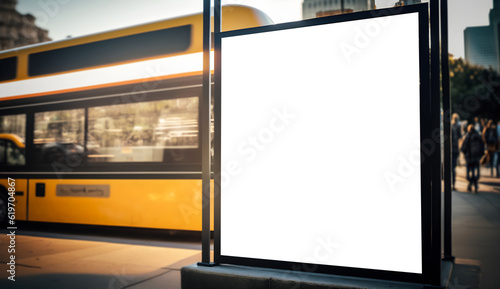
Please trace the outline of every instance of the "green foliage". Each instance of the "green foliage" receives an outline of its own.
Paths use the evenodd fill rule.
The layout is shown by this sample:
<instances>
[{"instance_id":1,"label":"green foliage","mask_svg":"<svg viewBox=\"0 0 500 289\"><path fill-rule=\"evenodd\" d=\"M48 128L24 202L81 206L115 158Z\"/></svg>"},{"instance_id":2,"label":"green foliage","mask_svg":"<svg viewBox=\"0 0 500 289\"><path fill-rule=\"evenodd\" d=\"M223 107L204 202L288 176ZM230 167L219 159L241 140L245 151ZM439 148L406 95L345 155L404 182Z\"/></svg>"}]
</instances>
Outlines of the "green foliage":
<instances>
[{"instance_id":1,"label":"green foliage","mask_svg":"<svg viewBox=\"0 0 500 289\"><path fill-rule=\"evenodd\" d=\"M461 119L471 120L477 116L483 118L498 120L500 119L500 76L496 71L479 66L469 64L461 58L457 59L449 57L450 71L450 82L451 102L452 112L460 114Z\"/></svg>"}]
</instances>

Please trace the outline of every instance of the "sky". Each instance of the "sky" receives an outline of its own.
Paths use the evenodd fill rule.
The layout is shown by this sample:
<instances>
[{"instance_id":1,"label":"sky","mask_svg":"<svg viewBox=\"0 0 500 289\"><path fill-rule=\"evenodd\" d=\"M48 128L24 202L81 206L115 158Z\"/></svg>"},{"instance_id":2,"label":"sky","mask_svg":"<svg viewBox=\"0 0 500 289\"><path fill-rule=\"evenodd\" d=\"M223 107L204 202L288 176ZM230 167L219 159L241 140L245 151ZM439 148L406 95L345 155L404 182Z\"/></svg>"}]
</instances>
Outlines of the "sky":
<instances>
[{"instance_id":1,"label":"sky","mask_svg":"<svg viewBox=\"0 0 500 289\"><path fill-rule=\"evenodd\" d=\"M95 33L173 17L201 12L203 0L144 0L140 1L134 0L18 0L17 10L24 14L29 13L35 16L37 25L49 31L49 36L54 40L64 39L69 36L73 37ZM488 14L494 0L449 0L449 42L450 52L457 57L464 57L463 38L463 31L466 27L488 25ZM277 23L301 20L301 7L303 0L222 0L222 4L241 4L255 7L265 12ZM391 7L397 0L376 0L377 8Z\"/></svg>"}]
</instances>

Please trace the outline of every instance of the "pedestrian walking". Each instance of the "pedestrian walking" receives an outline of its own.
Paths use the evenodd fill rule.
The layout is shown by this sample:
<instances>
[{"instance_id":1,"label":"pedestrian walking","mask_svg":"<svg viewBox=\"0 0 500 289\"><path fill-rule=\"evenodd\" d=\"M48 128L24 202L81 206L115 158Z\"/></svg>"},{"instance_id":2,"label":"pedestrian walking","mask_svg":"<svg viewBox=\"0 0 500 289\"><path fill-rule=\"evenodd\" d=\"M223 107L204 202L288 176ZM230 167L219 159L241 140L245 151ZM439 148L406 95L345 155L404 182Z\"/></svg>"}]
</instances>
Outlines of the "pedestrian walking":
<instances>
[{"instance_id":1,"label":"pedestrian walking","mask_svg":"<svg viewBox=\"0 0 500 289\"><path fill-rule=\"evenodd\" d=\"M494 174L494 169L497 168L497 176L499 176L497 165L498 162L496 161L498 148L499 144L499 137L497 131L496 124L491 120L489 120L488 123L484 129L482 135L482 139L486 146L487 153L489 156L489 163L491 170L491 176L495 175Z\"/></svg>"},{"instance_id":2,"label":"pedestrian walking","mask_svg":"<svg viewBox=\"0 0 500 289\"><path fill-rule=\"evenodd\" d=\"M455 190L456 174L456 168L459 155L460 154L459 141L462 137L462 130L458 115L459 114L455 113L452 116L451 124L452 148L452 190Z\"/></svg>"},{"instance_id":3,"label":"pedestrian walking","mask_svg":"<svg viewBox=\"0 0 500 289\"><path fill-rule=\"evenodd\" d=\"M464 153L466 162L467 172L467 179L469 182L467 190L471 192L472 186L474 186L474 190L477 194L478 188L478 181L480 177L480 162L481 158L484 154L484 145L482 140L472 124L468 126L467 133L461 147L461 151Z\"/></svg>"},{"instance_id":4,"label":"pedestrian walking","mask_svg":"<svg viewBox=\"0 0 500 289\"><path fill-rule=\"evenodd\" d=\"M474 123L474 127L477 133L480 134L482 133L483 127L482 123L479 117L475 117L474 120L473 125Z\"/></svg>"}]
</instances>

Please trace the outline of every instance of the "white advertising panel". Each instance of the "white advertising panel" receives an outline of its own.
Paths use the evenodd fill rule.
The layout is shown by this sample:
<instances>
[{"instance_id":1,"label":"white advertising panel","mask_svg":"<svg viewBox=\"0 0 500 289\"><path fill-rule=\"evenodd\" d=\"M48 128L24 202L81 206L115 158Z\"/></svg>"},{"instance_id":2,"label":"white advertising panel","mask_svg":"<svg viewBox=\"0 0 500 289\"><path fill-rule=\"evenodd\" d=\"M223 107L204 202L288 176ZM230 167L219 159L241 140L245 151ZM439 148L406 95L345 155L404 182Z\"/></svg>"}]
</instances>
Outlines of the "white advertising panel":
<instances>
[{"instance_id":1,"label":"white advertising panel","mask_svg":"<svg viewBox=\"0 0 500 289\"><path fill-rule=\"evenodd\" d=\"M422 274L422 230L420 125L419 16L416 12L374 18L225 37L221 38L221 173L221 232L220 255L225 256Z\"/></svg>"}]
</instances>

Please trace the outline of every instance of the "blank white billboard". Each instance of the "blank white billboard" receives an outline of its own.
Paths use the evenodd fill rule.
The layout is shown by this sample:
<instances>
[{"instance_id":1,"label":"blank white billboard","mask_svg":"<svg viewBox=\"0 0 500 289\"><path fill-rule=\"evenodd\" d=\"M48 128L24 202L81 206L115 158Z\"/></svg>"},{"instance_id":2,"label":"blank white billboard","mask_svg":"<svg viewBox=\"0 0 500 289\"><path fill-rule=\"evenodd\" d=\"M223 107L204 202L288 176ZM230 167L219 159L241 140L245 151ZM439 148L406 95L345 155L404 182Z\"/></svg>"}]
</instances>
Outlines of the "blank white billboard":
<instances>
[{"instance_id":1,"label":"blank white billboard","mask_svg":"<svg viewBox=\"0 0 500 289\"><path fill-rule=\"evenodd\" d=\"M422 248L420 142L419 20L417 12L369 19L226 37L221 40L221 256L227 256L413 273L422 274Z\"/></svg>"}]
</instances>

